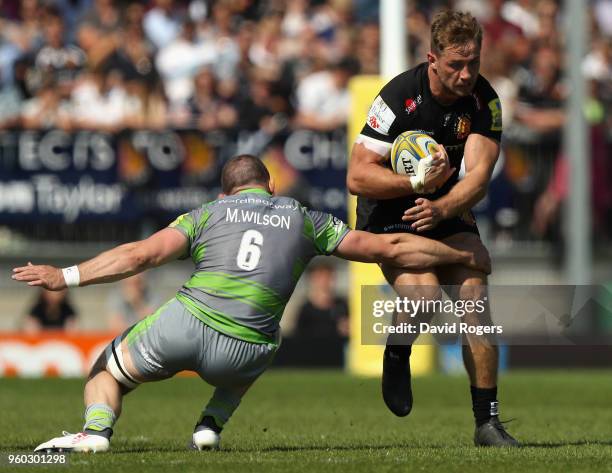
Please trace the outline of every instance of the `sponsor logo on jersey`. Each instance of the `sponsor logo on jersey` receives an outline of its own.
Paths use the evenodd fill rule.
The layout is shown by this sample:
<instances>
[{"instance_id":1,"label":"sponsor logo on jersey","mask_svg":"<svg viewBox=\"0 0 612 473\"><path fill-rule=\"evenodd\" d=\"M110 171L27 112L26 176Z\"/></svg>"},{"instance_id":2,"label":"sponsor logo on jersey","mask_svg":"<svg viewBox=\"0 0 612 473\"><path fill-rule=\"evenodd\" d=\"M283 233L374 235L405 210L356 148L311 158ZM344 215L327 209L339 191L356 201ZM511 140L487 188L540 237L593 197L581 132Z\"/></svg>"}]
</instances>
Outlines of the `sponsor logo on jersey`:
<instances>
[{"instance_id":1,"label":"sponsor logo on jersey","mask_svg":"<svg viewBox=\"0 0 612 473\"><path fill-rule=\"evenodd\" d=\"M453 152L462 152L465 146L465 143L460 143L462 144L454 145L446 145L444 146L446 151L449 153Z\"/></svg>"},{"instance_id":2,"label":"sponsor logo on jersey","mask_svg":"<svg viewBox=\"0 0 612 473\"><path fill-rule=\"evenodd\" d=\"M448 113L444 115L443 122L443 126L446 127L447 127L453 115L452 113Z\"/></svg>"},{"instance_id":3,"label":"sponsor logo on jersey","mask_svg":"<svg viewBox=\"0 0 612 473\"><path fill-rule=\"evenodd\" d=\"M396 116L394 112L389 107L381 97L377 96L369 110L367 121L368 126L377 132L384 135L388 135L391 126L395 120Z\"/></svg>"},{"instance_id":4,"label":"sponsor logo on jersey","mask_svg":"<svg viewBox=\"0 0 612 473\"><path fill-rule=\"evenodd\" d=\"M469 134L471 130L471 119L469 115L465 114L459 116L456 122L455 132L457 139L462 140L466 138Z\"/></svg>"},{"instance_id":5,"label":"sponsor logo on jersey","mask_svg":"<svg viewBox=\"0 0 612 473\"><path fill-rule=\"evenodd\" d=\"M435 133L433 130L427 130L419 129L415 129L414 132L419 133L425 134L430 136L434 137Z\"/></svg>"},{"instance_id":6,"label":"sponsor logo on jersey","mask_svg":"<svg viewBox=\"0 0 612 473\"><path fill-rule=\"evenodd\" d=\"M495 98L488 103L488 106L491 112L491 124L490 131L502 131L502 112L500 100L499 98Z\"/></svg>"},{"instance_id":7,"label":"sponsor logo on jersey","mask_svg":"<svg viewBox=\"0 0 612 473\"><path fill-rule=\"evenodd\" d=\"M331 222L331 226L335 235L339 235L346 227L343 221L334 216L333 215Z\"/></svg>"},{"instance_id":8,"label":"sponsor logo on jersey","mask_svg":"<svg viewBox=\"0 0 612 473\"><path fill-rule=\"evenodd\" d=\"M415 98L417 99L410 98L406 99L405 104L405 110L407 114L410 114L416 110L417 106L421 104L422 102L422 97L423 96L419 95Z\"/></svg>"}]
</instances>

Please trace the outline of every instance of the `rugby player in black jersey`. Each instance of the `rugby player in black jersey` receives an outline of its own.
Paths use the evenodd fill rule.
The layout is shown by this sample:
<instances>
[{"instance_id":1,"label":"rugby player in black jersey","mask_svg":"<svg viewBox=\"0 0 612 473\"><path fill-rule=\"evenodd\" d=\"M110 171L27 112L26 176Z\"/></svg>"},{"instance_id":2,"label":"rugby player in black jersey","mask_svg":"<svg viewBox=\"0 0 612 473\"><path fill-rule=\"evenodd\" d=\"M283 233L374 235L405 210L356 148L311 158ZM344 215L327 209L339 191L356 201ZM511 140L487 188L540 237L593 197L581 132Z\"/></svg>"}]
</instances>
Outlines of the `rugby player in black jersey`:
<instances>
[{"instance_id":1,"label":"rugby player in black jersey","mask_svg":"<svg viewBox=\"0 0 612 473\"><path fill-rule=\"evenodd\" d=\"M426 62L397 76L384 86L370 108L367 121L352 150L347 179L350 192L358 196L357 228L377 233L405 231L446 242L459 241L476 246L482 245L471 208L485 196L490 178L499 154L502 126L500 100L486 79L479 75L482 28L470 13L443 11L434 17L431 27L431 49ZM467 335L462 347L464 363L469 376L476 427L474 441L476 445L517 446L518 442L506 432L498 417L497 384L498 350L493 337ZM381 265L384 276L400 296L437 298L441 296L440 285L453 285L457 290L449 296L460 299L485 299L487 279L484 273L456 265L439 267L434 270L414 271L400 270ZM412 407L409 358L414 337L389 335L383 361L382 395L390 411L399 416L408 415ZM398 135L406 130L418 130L431 136L441 145L435 156L434 167L424 182L415 183L415 190L407 176L392 173L389 162L390 145ZM488 308L485 314L466 314L463 321L481 325L491 324ZM465 176L458 180L462 159L465 167ZM427 321L434 314L420 314L420 321ZM408 321L396 313L396 323Z\"/></svg>"}]
</instances>

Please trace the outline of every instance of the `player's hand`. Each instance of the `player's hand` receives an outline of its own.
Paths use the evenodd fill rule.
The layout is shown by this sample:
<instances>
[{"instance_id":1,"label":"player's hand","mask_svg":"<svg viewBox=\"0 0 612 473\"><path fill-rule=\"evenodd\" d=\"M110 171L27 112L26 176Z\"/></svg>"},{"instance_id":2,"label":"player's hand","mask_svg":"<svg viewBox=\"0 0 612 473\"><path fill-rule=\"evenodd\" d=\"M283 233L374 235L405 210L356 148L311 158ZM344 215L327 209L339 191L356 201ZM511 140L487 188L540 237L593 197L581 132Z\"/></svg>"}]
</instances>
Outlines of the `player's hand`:
<instances>
[{"instance_id":1,"label":"player's hand","mask_svg":"<svg viewBox=\"0 0 612 473\"><path fill-rule=\"evenodd\" d=\"M442 219L441 211L435 203L425 198L418 198L415 202L416 205L405 211L402 220L406 222L412 222L411 229L421 232L433 229Z\"/></svg>"},{"instance_id":2,"label":"player's hand","mask_svg":"<svg viewBox=\"0 0 612 473\"><path fill-rule=\"evenodd\" d=\"M55 291L64 289L67 287L61 269L47 265L33 265L30 261L27 266L14 268L12 278L17 281L27 282L28 286L38 286L46 289Z\"/></svg>"},{"instance_id":3,"label":"player's hand","mask_svg":"<svg viewBox=\"0 0 612 473\"><path fill-rule=\"evenodd\" d=\"M467 258L464 264L468 267L482 272L486 274L491 274L491 259L488 250L479 238L474 239L475 235L471 235L471 237L466 239L465 237L458 234L443 239L444 243L460 251L466 252Z\"/></svg>"},{"instance_id":4,"label":"player's hand","mask_svg":"<svg viewBox=\"0 0 612 473\"><path fill-rule=\"evenodd\" d=\"M467 265L469 267L476 270L481 271L486 274L491 274L491 261L490 256L488 251L484 245L478 245L474 248L472 244L469 251L472 255L470 260Z\"/></svg>"},{"instance_id":5,"label":"player's hand","mask_svg":"<svg viewBox=\"0 0 612 473\"><path fill-rule=\"evenodd\" d=\"M432 155L433 161L425 177L423 193L428 194L435 192L439 188L450 178L455 171L455 167L451 169L447 153L443 145L438 145L438 150Z\"/></svg>"}]
</instances>

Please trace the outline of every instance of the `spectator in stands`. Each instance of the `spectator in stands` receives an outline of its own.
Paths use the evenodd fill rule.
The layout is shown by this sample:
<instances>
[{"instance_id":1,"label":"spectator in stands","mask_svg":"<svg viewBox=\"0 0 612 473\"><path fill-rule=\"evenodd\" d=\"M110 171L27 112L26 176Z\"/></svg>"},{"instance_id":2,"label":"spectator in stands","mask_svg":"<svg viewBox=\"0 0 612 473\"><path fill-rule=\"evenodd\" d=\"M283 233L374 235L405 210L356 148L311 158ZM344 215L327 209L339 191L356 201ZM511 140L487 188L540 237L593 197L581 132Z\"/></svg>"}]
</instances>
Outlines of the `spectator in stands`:
<instances>
[{"instance_id":1,"label":"spectator in stands","mask_svg":"<svg viewBox=\"0 0 612 473\"><path fill-rule=\"evenodd\" d=\"M344 298L337 296L335 288L335 280L336 276L334 266L328 263L320 263L312 266L308 273L308 290L307 299L298 312L295 333L300 336L318 338L337 338L341 342L348 338L349 331L348 306Z\"/></svg>"},{"instance_id":2,"label":"spectator in stands","mask_svg":"<svg viewBox=\"0 0 612 473\"><path fill-rule=\"evenodd\" d=\"M92 72L82 75L73 89L72 98L72 114L73 126L78 128L103 130L111 132L119 130L135 115L139 113L140 104L137 99L128 95L120 72L113 70L106 74L99 72Z\"/></svg>"},{"instance_id":3,"label":"spectator in stands","mask_svg":"<svg viewBox=\"0 0 612 473\"><path fill-rule=\"evenodd\" d=\"M359 27L357 32L355 56L358 60L360 73L366 75L375 75L379 74L379 66L380 38L379 25L375 23L366 23Z\"/></svg>"},{"instance_id":4,"label":"spectator in stands","mask_svg":"<svg viewBox=\"0 0 612 473\"><path fill-rule=\"evenodd\" d=\"M229 4L222 2L215 2L212 8L212 13L211 18L207 21L201 21L197 23L197 34L201 42L208 44L215 52L214 65L212 68L216 78L221 81L230 80L234 79L241 55L239 46L236 40L236 21Z\"/></svg>"},{"instance_id":5,"label":"spectator in stands","mask_svg":"<svg viewBox=\"0 0 612 473\"><path fill-rule=\"evenodd\" d=\"M120 282L119 287L110 294L108 302L109 317L108 320L110 330L117 332L121 332L138 321L151 314L160 303L159 299L154 293L149 286L145 275L141 273L126 279Z\"/></svg>"},{"instance_id":6,"label":"spectator in stands","mask_svg":"<svg viewBox=\"0 0 612 473\"><path fill-rule=\"evenodd\" d=\"M252 64L266 73L267 77L271 79L276 78L280 75L281 65L280 47L282 42L281 28L282 22L282 18L278 13L264 18L256 25L256 33L250 46L248 55L249 59Z\"/></svg>"},{"instance_id":7,"label":"spectator in stands","mask_svg":"<svg viewBox=\"0 0 612 473\"><path fill-rule=\"evenodd\" d=\"M218 96L216 87L217 83L214 74L210 68L202 68L197 74L194 79L194 92L185 105L176 111L173 121L174 126L195 128L205 131L210 131L216 129L224 129L234 127L238 120L238 116L236 111L231 104L226 104L221 101Z\"/></svg>"},{"instance_id":8,"label":"spectator in stands","mask_svg":"<svg viewBox=\"0 0 612 473\"><path fill-rule=\"evenodd\" d=\"M483 42L485 42L485 48L489 44L501 49L503 56L509 55L514 43L518 37L523 35L522 31L519 27L503 18L502 11L504 0L491 0L489 4L491 11L487 19L483 24L484 30Z\"/></svg>"},{"instance_id":9,"label":"spectator in stands","mask_svg":"<svg viewBox=\"0 0 612 473\"><path fill-rule=\"evenodd\" d=\"M86 55L87 65L87 70L97 70L107 62L109 58L113 55L116 49L121 43L121 36L118 30L111 33L105 32L94 25L93 23L84 22L80 24L77 33L77 43Z\"/></svg>"},{"instance_id":10,"label":"spectator in stands","mask_svg":"<svg viewBox=\"0 0 612 473\"><path fill-rule=\"evenodd\" d=\"M11 21L0 17L0 76L3 83L7 83L12 82L13 76L13 65L18 58L28 54L32 51L38 49L43 41L40 9L38 0L23 0L19 8L19 14L17 18Z\"/></svg>"},{"instance_id":11,"label":"spectator in stands","mask_svg":"<svg viewBox=\"0 0 612 473\"><path fill-rule=\"evenodd\" d=\"M21 123L24 128L43 129L56 128L69 128L71 119L69 103L63 99L57 87L56 83L52 77L48 77L45 82L39 85L35 95L29 99L23 102L21 109Z\"/></svg>"},{"instance_id":12,"label":"spectator in stands","mask_svg":"<svg viewBox=\"0 0 612 473\"><path fill-rule=\"evenodd\" d=\"M3 83L0 87L0 129L8 128L16 126L20 124L23 102L23 94L18 85L13 79L11 81Z\"/></svg>"},{"instance_id":13,"label":"spectator in stands","mask_svg":"<svg viewBox=\"0 0 612 473\"><path fill-rule=\"evenodd\" d=\"M216 58L216 52L214 46L207 42L200 41L197 37L194 22L186 21L183 25L179 36L160 50L156 60L157 69L164 82L165 88L171 107L182 107L194 93L194 78L196 74L202 67L212 65Z\"/></svg>"},{"instance_id":14,"label":"spectator in stands","mask_svg":"<svg viewBox=\"0 0 612 473\"><path fill-rule=\"evenodd\" d=\"M114 34L122 27L122 19L120 13L113 0L94 0L93 5L85 14L81 20L90 24L99 30L106 34Z\"/></svg>"},{"instance_id":15,"label":"spectator in stands","mask_svg":"<svg viewBox=\"0 0 612 473\"><path fill-rule=\"evenodd\" d=\"M511 76L511 58L504 54L504 52L491 44L481 58L481 74L486 78L497 93L501 102L503 114L503 124L505 129L508 129L513 120L514 114L514 104L515 106L518 90L517 85Z\"/></svg>"},{"instance_id":16,"label":"spectator in stands","mask_svg":"<svg viewBox=\"0 0 612 473\"><path fill-rule=\"evenodd\" d=\"M561 45L561 38L559 32L562 28L562 26L558 24L559 14L559 4L554 0L540 0L537 4L536 11L538 19L538 29L537 33L532 39L535 45L547 45L558 49Z\"/></svg>"},{"instance_id":17,"label":"spectator in stands","mask_svg":"<svg viewBox=\"0 0 612 473\"><path fill-rule=\"evenodd\" d=\"M540 25L539 24L538 16L534 8L536 2L533 0L513 0L505 2L502 8L502 15L504 19L522 29L523 34L527 37L532 38L538 34Z\"/></svg>"},{"instance_id":18,"label":"spectator in stands","mask_svg":"<svg viewBox=\"0 0 612 473\"><path fill-rule=\"evenodd\" d=\"M50 291L41 289L34 304L29 310L25 318L23 327L25 332L32 333L36 333L47 330L57 330L74 331L77 327L77 315L69 299L67 290L59 291Z\"/></svg>"},{"instance_id":19,"label":"spectator in stands","mask_svg":"<svg viewBox=\"0 0 612 473\"><path fill-rule=\"evenodd\" d=\"M272 134L277 130L271 122L274 115L272 108L271 97L271 84L263 78L255 78L250 81L249 94L248 92L239 106L239 126L240 130L254 132L261 129L267 130Z\"/></svg>"},{"instance_id":20,"label":"spectator in stands","mask_svg":"<svg viewBox=\"0 0 612 473\"><path fill-rule=\"evenodd\" d=\"M68 95L77 76L85 65L86 57L83 51L75 45L66 43L64 37L65 32L63 19L58 10L48 7L44 22L44 33L45 43L35 55L34 64L34 75L30 84L31 88L35 90L40 83L51 77L55 82L58 91L64 97Z\"/></svg>"},{"instance_id":21,"label":"spectator in stands","mask_svg":"<svg viewBox=\"0 0 612 473\"><path fill-rule=\"evenodd\" d=\"M111 64L106 66L121 70L124 76L127 81L134 80L144 82L151 85L159 79L158 75L153 63L155 48L153 44L147 39L142 26L142 16L144 13L144 9L142 5L138 3L133 3L128 8L126 14L125 26L122 32L120 43L113 56L109 59Z\"/></svg>"},{"instance_id":22,"label":"spectator in stands","mask_svg":"<svg viewBox=\"0 0 612 473\"><path fill-rule=\"evenodd\" d=\"M347 87L349 79L358 72L358 65L354 59L347 57L332 65L330 69L312 74L304 78L298 86L297 95L297 115L295 121L295 126L320 131L331 131L346 125L348 119L350 99Z\"/></svg>"},{"instance_id":23,"label":"spectator in stands","mask_svg":"<svg viewBox=\"0 0 612 473\"><path fill-rule=\"evenodd\" d=\"M143 21L144 29L149 40L154 44L156 48L160 49L166 46L176 39L180 33L181 29L180 11L175 5L174 0L153 0L154 7L145 14Z\"/></svg>"},{"instance_id":24,"label":"spectator in stands","mask_svg":"<svg viewBox=\"0 0 612 473\"><path fill-rule=\"evenodd\" d=\"M565 97L565 92L561 83L560 55L558 51L550 46L541 46L534 53L529 69L520 71L517 77L519 87L517 99L518 103L515 109L515 116L516 120L530 129L542 134L557 134L563 126L565 119L563 108L563 101Z\"/></svg>"}]
</instances>

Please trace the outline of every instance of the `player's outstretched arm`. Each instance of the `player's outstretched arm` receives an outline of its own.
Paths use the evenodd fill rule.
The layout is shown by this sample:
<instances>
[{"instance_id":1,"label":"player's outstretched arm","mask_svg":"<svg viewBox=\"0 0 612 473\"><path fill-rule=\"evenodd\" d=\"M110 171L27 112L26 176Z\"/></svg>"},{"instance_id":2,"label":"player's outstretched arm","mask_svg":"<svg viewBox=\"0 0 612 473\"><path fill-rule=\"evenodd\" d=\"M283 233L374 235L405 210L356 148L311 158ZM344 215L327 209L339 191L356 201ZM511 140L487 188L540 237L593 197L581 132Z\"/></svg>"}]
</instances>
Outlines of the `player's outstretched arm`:
<instances>
[{"instance_id":1,"label":"player's outstretched arm","mask_svg":"<svg viewBox=\"0 0 612 473\"><path fill-rule=\"evenodd\" d=\"M489 255L483 245L474 251L458 246L450 246L444 243L415 235L409 234L373 234L368 232L353 230L346 235L333 254L342 258L355 261L370 263L383 263L410 269L423 269L445 264L462 264L468 267L490 274L491 266Z\"/></svg>"},{"instance_id":2,"label":"player's outstretched arm","mask_svg":"<svg viewBox=\"0 0 612 473\"><path fill-rule=\"evenodd\" d=\"M124 244L102 253L93 258L78 265L79 286L112 282L123 279L152 267L156 267L179 257L186 252L187 239L182 232L172 228L165 228L145 240ZM68 287L61 268L47 265L33 265L29 262L27 266L14 268L12 279L24 282L31 286L40 286L50 290L60 290Z\"/></svg>"}]
</instances>

